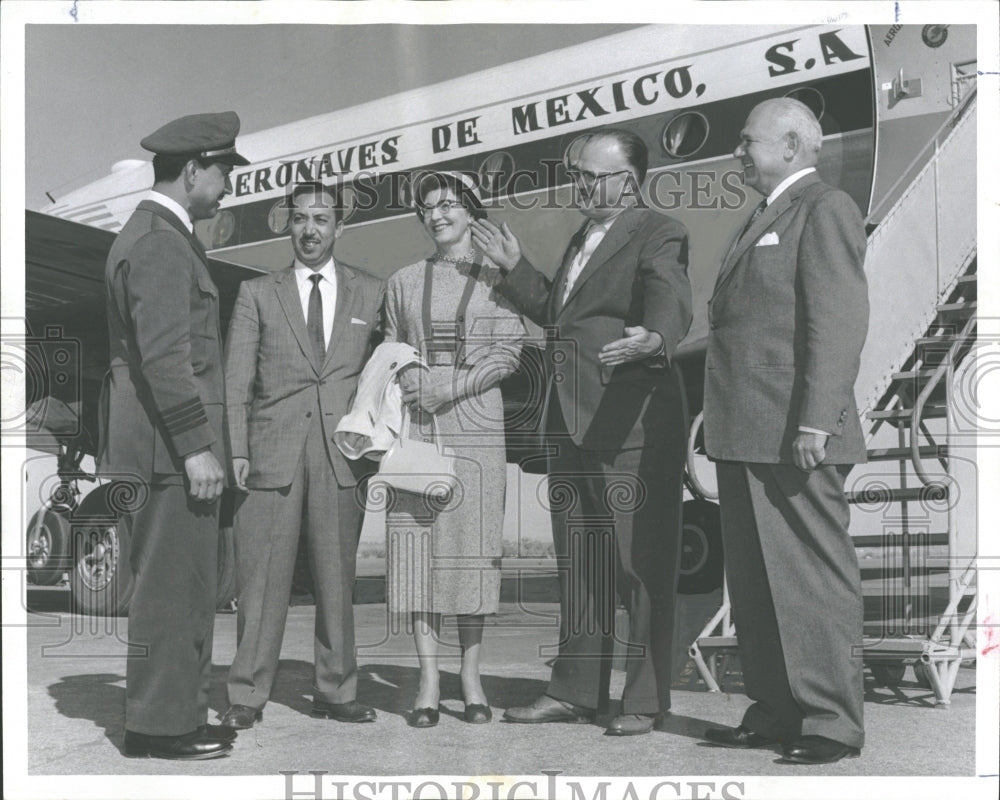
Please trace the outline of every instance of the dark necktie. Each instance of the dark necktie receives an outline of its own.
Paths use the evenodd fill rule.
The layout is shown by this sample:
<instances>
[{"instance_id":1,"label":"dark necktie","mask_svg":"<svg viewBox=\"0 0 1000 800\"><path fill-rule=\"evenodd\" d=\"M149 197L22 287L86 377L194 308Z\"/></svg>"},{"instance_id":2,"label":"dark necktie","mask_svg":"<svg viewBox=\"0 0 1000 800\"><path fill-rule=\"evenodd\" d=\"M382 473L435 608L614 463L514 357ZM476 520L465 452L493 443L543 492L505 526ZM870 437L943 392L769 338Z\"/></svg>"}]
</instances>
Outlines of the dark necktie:
<instances>
[{"instance_id":1,"label":"dark necktie","mask_svg":"<svg viewBox=\"0 0 1000 800\"><path fill-rule=\"evenodd\" d=\"M765 198L754 210L751 216L743 229L739 238L742 239L767 208L767 199Z\"/></svg>"},{"instance_id":2,"label":"dark necktie","mask_svg":"<svg viewBox=\"0 0 1000 800\"><path fill-rule=\"evenodd\" d=\"M309 277L313 284L309 297L307 319L307 329L316 357L317 363L322 364L326 349L323 320L322 299L319 288L319 282L323 277L318 274L314 274Z\"/></svg>"}]
</instances>

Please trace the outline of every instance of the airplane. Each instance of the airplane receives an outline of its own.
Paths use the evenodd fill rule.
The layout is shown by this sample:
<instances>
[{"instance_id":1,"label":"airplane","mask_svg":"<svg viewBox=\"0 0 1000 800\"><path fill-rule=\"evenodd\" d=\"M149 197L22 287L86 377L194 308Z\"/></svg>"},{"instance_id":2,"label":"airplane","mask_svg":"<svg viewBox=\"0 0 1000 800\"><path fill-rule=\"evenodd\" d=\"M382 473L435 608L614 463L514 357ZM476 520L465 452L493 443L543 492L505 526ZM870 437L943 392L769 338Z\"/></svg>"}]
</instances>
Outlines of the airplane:
<instances>
[{"instance_id":1,"label":"airplane","mask_svg":"<svg viewBox=\"0 0 1000 800\"><path fill-rule=\"evenodd\" d=\"M815 112L824 132L818 174L853 197L873 235L905 197L910 184L936 157L935 143L957 125L975 101L976 27L971 25L809 25L791 26L647 26L241 137L238 148L253 161L232 174L233 190L216 217L196 224L196 232L212 259L226 315L241 280L290 264L287 193L297 181L320 180L343 188L346 230L337 244L336 257L382 277L429 254L430 246L414 216L409 189L415 174L425 170L462 170L476 177L491 219L511 224L531 261L553 275L565 244L581 222L573 207L566 165L585 134L603 126L625 127L642 136L651 154L646 196L651 206L682 221L691 233L689 274L694 292L695 321L679 350L692 416L700 412L702 371L708 332L706 307L725 249L760 198L743 184L739 162L731 155L748 111L764 98L797 97ZM30 387L28 428L55 431L61 443L61 503L45 502L32 519L27 535L36 583L52 582L69 568L77 609L92 613L123 613L127 608L126 536L108 502L108 485L76 501L81 456L92 453L97 391L106 366L103 296L103 261L111 241L153 182L150 162L129 160L114 163L108 175L26 215L26 316L41 369ZM722 584L717 507L690 462L681 591L710 591ZM539 351L526 348L524 367L504 387L511 408L508 459L525 473L545 472L530 439L539 417L523 411L540 405ZM876 369L883 392L893 371L885 359ZM692 429L690 457L699 455L698 431ZM892 366L902 365L911 350L903 348ZM881 394L858 404L873 409ZM53 363L61 346L63 363Z\"/></svg>"}]
</instances>

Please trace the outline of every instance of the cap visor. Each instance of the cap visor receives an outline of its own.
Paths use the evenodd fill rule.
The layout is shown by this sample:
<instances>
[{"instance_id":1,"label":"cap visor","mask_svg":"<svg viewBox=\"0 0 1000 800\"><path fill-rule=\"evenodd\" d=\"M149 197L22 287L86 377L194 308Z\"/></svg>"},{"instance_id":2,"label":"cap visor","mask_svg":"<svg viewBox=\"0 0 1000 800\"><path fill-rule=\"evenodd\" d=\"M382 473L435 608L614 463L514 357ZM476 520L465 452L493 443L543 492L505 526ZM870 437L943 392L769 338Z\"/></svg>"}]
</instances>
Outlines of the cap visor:
<instances>
[{"instance_id":1,"label":"cap visor","mask_svg":"<svg viewBox=\"0 0 1000 800\"><path fill-rule=\"evenodd\" d=\"M211 156L209 160L230 164L234 166L246 166L251 163L248 159L237 153L230 153L228 154L215 156Z\"/></svg>"}]
</instances>

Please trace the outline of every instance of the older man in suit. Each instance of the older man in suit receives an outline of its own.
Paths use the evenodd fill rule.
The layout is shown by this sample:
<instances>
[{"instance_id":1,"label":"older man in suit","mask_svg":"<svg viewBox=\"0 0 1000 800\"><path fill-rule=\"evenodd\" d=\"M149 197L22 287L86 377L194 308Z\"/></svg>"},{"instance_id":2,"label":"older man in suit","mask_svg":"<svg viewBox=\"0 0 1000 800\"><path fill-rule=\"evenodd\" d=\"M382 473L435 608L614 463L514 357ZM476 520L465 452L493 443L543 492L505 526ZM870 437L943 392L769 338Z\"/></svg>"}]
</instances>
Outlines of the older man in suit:
<instances>
[{"instance_id":1,"label":"older man in suit","mask_svg":"<svg viewBox=\"0 0 1000 800\"><path fill-rule=\"evenodd\" d=\"M822 133L814 114L800 102L787 98L763 101L750 112L734 155L742 160L747 183L765 197L726 257L710 302L704 414L706 449L717 463L727 574L747 695L754 701L736 729L710 729L705 737L716 745L741 748L782 746L786 762L827 763L858 754L863 743L862 702L862 601L858 565L847 527L850 513L842 490L851 465L865 461L866 452L853 392L868 321L868 299L863 267L866 239L862 217L850 196L820 181L815 173Z\"/></svg>"},{"instance_id":2,"label":"older man in suit","mask_svg":"<svg viewBox=\"0 0 1000 800\"><path fill-rule=\"evenodd\" d=\"M206 255L192 228L195 221L215 216L222 198L231 191L229 175L234 166L250 163L234 149L240 122L235 112L193 115L172 121L141 141L144 148L153 152L154 187L122 228L109 253L105 277L111 365L103 392L101 438L97 460L99 474L136 483L136 508L125 516L132 535L131 563L135 584L130 606L124 749L125 756L191 760L225 756L231 749L232 734L206 725L216 593L219 497L225 483L228 454L218 292L208 272Z\"/></svg>"},{"instance_id":3,"label":"older man in suit","mask_svg":"<svg viewBox=\"0 0 1000 800\"><path fill-rule=\"evenodd\" d=\"M638 206L649 155L642 140L627 130L605 129L571 147L579 210L587 219L571 241L561 265L551 280L522 258L519 243L506 224L501 229L487 221L475 223L475 241L507 274L496 289L531 319L555 332L549 344L545 420L550 451L549 474L553 536L560 567L561 607L560 643L548 690L529 707L507 709L505 720L521 723L589 722L605 695L610 674L616 594L628 608L630 624L626 648L626 682L619 714L607 725L607 735L645 734L659 724L670 706L671 644L681 527L681 498L687 422L683 388L673 354L691 323L691 291L687 275L687 233L681 223Z\"/></svg>"},{"instance_id":4,"label":"older man in suit","mask_svg":"<svg viewBox=\"0 0 1000 800\"><path fill-rule=\"evenodd\" d=\"M364 512L357 491L360 468L346 461L333 442L334 427L347 410L362 367L369 356L384 295L384 282L333 259L334 245L343 228L337 191L319 184L297 184L290 196L290 229L295 258L291 267L241 284L227 339L226 366L234 471L238 487L248 492L236 509L234 523L238 597L238 649L228 677L229 707L221 724L236 729L252 727L270 696L278 664L301 525L305 526L316 597L313 715L348 722L373 722L376 711L356 700L357 678L352 600L357 546Z\"/></svg>"}]
</instances>

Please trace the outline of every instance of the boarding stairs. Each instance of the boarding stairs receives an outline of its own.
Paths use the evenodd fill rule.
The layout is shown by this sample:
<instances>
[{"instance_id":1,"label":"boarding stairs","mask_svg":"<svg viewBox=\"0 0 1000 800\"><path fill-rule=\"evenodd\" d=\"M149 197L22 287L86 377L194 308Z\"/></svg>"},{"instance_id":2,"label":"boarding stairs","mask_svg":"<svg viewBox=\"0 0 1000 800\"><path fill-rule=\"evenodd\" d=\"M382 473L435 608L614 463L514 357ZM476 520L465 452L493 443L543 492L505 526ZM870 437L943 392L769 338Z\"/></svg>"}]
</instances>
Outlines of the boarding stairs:
<instances>
[{"instance_id":1,"label":"boarding stairs","mask_svg":"<svg viewBox=\"0 0 1000 800\"><path fill-rule=\"evenodd\" d=\"M865 632L861 655L877 683L896 689L910 665L919 684L931 689L938 704L948 704L962 661L975 658L976 570L976 410L974 384L977 341L976 176L976 99L974 90L960 103L914 162L924 163L907 186L889 209L870 233L865 268L871 301L869 330L856 386L859 410L867 426L869 464L855 469L848 478L847 498L852 507L851 534L859 557L865 606ZM721 607L690 646L689 653L709 690L718 691L737 652L737 637L725 584ZM695 474L694 449L699 418L689 439L689 478ZM692 482L705 494L705 486L696 478Z\"/></svg>"}]
</instances>

